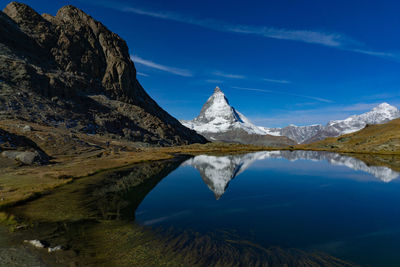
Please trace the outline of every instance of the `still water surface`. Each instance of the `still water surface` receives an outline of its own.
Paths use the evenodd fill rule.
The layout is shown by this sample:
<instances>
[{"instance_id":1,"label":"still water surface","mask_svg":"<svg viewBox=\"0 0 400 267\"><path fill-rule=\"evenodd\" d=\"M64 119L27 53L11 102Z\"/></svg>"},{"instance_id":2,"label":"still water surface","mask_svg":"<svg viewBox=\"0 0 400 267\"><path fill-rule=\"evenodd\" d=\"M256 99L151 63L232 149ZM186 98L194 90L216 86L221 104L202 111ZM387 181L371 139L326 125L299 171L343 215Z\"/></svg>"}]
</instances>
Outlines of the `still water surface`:
<instances>
[{"instance_id":1,"label":"still water surface","mask_svg":"<svg viewBox=\"0 0 400 267\"><path fill-rule=\"evenodd\" d=\"M334 153L297 151L270 151L228 156L216 156L200 155L185 161L181 166L166 177L148 194L136 210L135 217L140 224L147 225L206 233L218 230L230 231L244 240L249 240L267 247L274 246L312 251L317 250L361 265L380 266L400 266L400 174L387 167L369 166L360 160Z\"/></svg>"}]
</instances>

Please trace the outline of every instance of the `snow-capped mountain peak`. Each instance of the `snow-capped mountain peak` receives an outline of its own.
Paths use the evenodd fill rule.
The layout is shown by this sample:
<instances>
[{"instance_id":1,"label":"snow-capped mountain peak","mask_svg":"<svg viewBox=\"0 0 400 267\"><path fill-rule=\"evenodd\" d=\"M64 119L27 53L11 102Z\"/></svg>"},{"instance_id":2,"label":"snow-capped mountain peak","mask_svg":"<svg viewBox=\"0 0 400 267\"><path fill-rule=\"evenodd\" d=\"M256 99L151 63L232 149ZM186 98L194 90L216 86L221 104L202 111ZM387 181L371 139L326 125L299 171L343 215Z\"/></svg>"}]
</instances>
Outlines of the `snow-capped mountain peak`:
<instances>
[{"instance_id":1,"label":"snow-capped mountain peak","mask_svg":"<svg viewBox=\"0 0 400 267\"><path fill-rule=\"evenodd\" d=\"M397 108L385 102L382 103L372 109L375 111L378 110L397 110Z\"/></svg>"},{"instance_id":2,"label":"snow-capped mountain peak","mask_svg":"<svg viewBox=\"0 0 400 267\"><path fill-rule=\"evenodd\" d=\"M387 103L381 103L381 104L375 107L369 112L365 113L370 115L372 114L376 114L375 118L376 117L380 116L379 120L380 119L384 119L391 120L396 118L400 116L400 110L394 106L391 105Z\"/></svg>"},{"instance_id":3,"label":"snow-capped mountain peak","mask_svg":"<svg viewBox=\"0 0 400 267\"><path fill-rule=\"evenodd\" d=\"M337 132L336 136L353 132L357 131L363 128L368 124L377 124L384 123L389 121L400 117L400 110L393 106L387 103L382 103L369 111L359 115L354 115L347 118L343 120L339 120L331 121L325 126L331 128Z\"/></svg>"},{"instance_id":4,"label":"snow-capped mountain peak","mask_svg":"<svg viewBox=\"0 0 400 267\"><path fill-rule=\"evenodd\" d=\"M209 97L207 101L203 106L200 112L199 116L194 119L195 121L205 123L210 122L214 120L222 120L222 119L230 121L235 121L239 120L235 113L233 109L229 104L229 102L225 95L218 86L216 87L213 94Z\"/></svg>"},{"instance_id":5,"label":"snow-capped mountain peak","mask_svg":"<svg viewBox=\"0 0 400 267\"><path fill-rule=\"evenodd\" d=\"M181 121L182 124L200 133L218 133L225 132L230 130L239 129L243 130L250 134L258 134L265 135L266 132L253 124L242 114L230 105L228 100L219 87L215 87L214 91L202 108L199 115L191 121Z\"/></svg>"},{"instance_id":6,"label":"snow-capped mountain peak","mask_svg":"<svg viewBox=\"0 0 400 267\"><path fill-rule=\"evenodd\" d=\"M222 90L217 86L216 87L214 90L213 96L214 94L218 94L222 93L223 94Z\"/></svg>"}]
</instances>

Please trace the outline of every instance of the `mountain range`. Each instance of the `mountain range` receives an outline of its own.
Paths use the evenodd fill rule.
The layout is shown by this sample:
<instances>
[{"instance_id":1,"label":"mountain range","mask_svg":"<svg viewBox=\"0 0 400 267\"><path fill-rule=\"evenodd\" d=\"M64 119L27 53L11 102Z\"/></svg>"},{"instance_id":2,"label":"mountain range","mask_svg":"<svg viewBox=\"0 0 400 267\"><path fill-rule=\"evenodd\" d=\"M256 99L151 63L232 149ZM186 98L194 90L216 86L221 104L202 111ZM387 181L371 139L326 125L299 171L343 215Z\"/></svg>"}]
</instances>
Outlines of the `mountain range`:
<instances>
[{"instance_id":1,"label":"mountain range","mask_svg":"<svg viewBox=\"0 0 400 267\"><path fill-rule=\"evenodd\" d=\"M292 125L282 128L262 128L270 134L280 136L286 136L298 143L310 143L324 139L328 137L336 137L341 135L355 132L361 130L367 125L382 124L400 117L400 110L397 108L387 103L382 103L366 113L351 116L343 120L333 120L324 125L296 126Z\"/></svg>"},{"instance_id":2,"label":"mountain range","mask_svg":"<svg viewBox=\"0 0 400 267\"><path fill-rule=\"evenodd\" d=\"M228 100L219 87L216 87L212 95L203 106L198 116L192 120L188 121L180 120L183 125L196 131L204 136L211 141L219 141L249 143L255 144L254 139L263 140L257 144L270 145L278 144L281 145L286 145L295 143L299 144L310 143L324 139L328 137L334 137L358 131L370 124L379 124L387 122L400 117L400 110L386 103L383 103L377 106L370 111L359 115L354 115L342 120L334 120L329 122L325 125L315 124L317 125L302 126L290 125L283 128L272 128L257 126L252 123L242 114L230 105ZM281 138L285 137L288 139L275 139L272 137Z\"/></svg>"}]
</instances>

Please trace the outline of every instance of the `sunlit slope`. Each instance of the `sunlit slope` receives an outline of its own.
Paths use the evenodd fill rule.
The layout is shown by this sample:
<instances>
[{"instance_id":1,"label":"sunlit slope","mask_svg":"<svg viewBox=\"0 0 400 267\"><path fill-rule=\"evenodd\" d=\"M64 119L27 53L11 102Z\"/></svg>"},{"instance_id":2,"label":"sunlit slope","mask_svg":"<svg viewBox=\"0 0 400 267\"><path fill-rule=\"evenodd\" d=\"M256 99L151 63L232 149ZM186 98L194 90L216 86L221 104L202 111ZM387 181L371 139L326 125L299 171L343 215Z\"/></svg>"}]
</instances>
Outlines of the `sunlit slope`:
<instances>
[{"instance_id":1,"label":"sunlit slope","mask_svg":"<svg viewBox=\"0 0 400 267\"><path fill-rule=\"evenodd\" d=\"M313 149L330 150L348 152L366 152L381 153L400 154L400 119L396 119L386 123L374 125L368 125L360 131L332 138L326 138L325 140L319 141L306 145L299 145L298 147L309 149Z\"/></svg>"}]
</instances>

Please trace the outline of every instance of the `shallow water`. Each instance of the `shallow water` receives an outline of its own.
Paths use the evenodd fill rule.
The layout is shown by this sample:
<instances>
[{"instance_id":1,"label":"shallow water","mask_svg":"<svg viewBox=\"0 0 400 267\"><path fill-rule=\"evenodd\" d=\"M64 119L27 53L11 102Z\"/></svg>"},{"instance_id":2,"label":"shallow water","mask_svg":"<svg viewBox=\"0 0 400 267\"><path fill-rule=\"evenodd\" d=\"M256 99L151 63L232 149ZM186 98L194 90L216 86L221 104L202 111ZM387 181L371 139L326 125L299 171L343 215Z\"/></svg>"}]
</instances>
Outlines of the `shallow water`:
<instances>
[{"instance_id":1,"label":"shallow water","mask_svg":"<svg viewBox=\"0 0 400 267\"><path fill-rule=\"evenodd\" d=\"M283 151L271 151L229 156L197 156L182 163L180 167L165 177L144 199L136 210L135 217L138 223L155 227L172 228L178 232L188 230L204 233L214 232L222 230L236 236L237 239L250 241L267 247L274 246L285 248L294 248L307 251L320 251L361 265L378 266L400 266L400 184L399 173L387 167L371 166L357 159L329 152Z\"/></svg>"}]
</instances>

